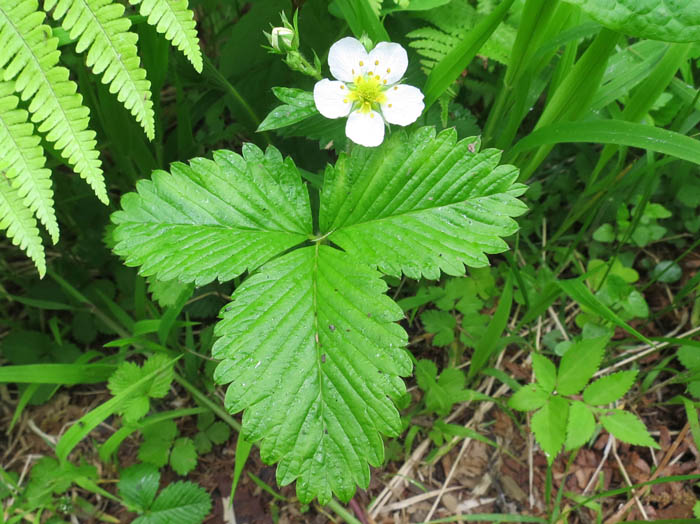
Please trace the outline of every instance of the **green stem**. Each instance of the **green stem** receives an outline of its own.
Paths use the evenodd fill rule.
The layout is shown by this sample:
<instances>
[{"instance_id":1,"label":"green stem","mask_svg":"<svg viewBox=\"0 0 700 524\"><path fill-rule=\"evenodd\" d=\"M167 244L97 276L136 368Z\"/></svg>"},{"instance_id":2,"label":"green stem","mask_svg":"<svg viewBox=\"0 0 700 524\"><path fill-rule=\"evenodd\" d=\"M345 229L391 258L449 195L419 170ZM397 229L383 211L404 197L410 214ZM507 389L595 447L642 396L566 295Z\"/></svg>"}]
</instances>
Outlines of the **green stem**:
<instances>
[{"instance_id":1,"label":"green stem","mask_svg":"<svg viewBox=\"0 0 700 524\"><path fill-rule=\"evenodd\" d=\"M220 418L235 430L235 431L240 433L241 429L241 425L225 411L225 409L215 402L210 399L195 386L178 374L175 374L174 380L185 388L195 399L198 402L210 409Z\"/></svg>"},{"instance_id":2,"label":"green stem","mask_svg":"<svg viewBox=\"0 0 700 524\"><path fill-rule=\"evenodd\" d=\"M359 520L353 515L335 499L331 499L327 506L331 509L338 515L345 520L346 524L362 524L360 520Z\"/></svg>"},{"instance_id":3,"label":"green stem","mask_svg":"<svg viewBox=\"0 0 700 524\"><path fill-rule=\"evenodd\" d=\"M204 74L216 83L223 90L231 96L235 103L243 109L252 125L256 129L260 125L261 121L251 106L239 92L221 73L205 55L204 60ZM271 142L267 133L263 132L261 135L269 146Z\"/></svg>"}]
</instances>

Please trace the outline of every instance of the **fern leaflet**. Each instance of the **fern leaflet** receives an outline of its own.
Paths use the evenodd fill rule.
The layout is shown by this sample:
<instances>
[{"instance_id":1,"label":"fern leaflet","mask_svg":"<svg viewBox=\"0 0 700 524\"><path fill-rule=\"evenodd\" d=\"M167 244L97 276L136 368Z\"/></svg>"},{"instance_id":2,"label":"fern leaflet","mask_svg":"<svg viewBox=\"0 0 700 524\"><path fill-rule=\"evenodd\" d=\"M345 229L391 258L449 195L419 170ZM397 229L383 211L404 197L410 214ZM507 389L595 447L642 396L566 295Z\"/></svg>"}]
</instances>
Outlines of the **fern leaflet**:
<instances>
[{"instance_id":1,"label":"fern leaflet","mask_svg":"<svg viewBox=\"0 0 700 524\"><path fill-rule=\"evenodd\" d=\"M29 121L27 112L17 108L19 100L14 94L14 82L0 82L0 147L3 151L3 168L7 177L23 199L25 204L36 216L46 228L55 244L58 240L59 230L53 207L53 192L51 186L50 171L45 166L45 159L39 137L34 134L34 127Z\"/></svg>"},{"instance_id":2,"label":"fern leaflet","mask_svg":"<svg viewBox=\"0 0 700 524\"><path fill-rule=\"evenodd\" d=\"M176 47L185 54L197 72L202 72L203 61L196 30L193 11L189 10L187 0L129 0L131 5L140 5L140 14L147 17L147 22L155 27L158 32L163 34Z\"/></svg>"},{"instance_id":3,"label":"fern leaflet","mask_svg":"<svg viewBox=\"0 0 700 524\"><path fill-rule=\"evenodd\" d=\"M123 16L125 6L108 0L45 0L44 9L48 11L55 7L53 17L57 20L63 19L62 25L72 39L77 38L76 51L81 52L88 48L86 63L97 74L103 74L102 82L110 85L110 92L116 93L119 101L129 110L144 129L149 139L154 139L154 114L149 82L146 77L146 71L141 67L136 45L138 37L135 33L127 31L131 25L129 19Z\"/></svg>"},{"instance_id":4,"label":"fern leaflet","mask_svg":"<svg viewBox=\"0 0 700 524\"><path fill-rule=\"evenodd\" d=\"M35 123L39 124L38 128L72 166L79 175L87 181L103 203L108 202L104 179L97 150L94 131L88 129L89 119L89 109L82 104L82 97L77 92L77 85L70 80L68 70L57 65L59 57L56 38L52 36L51 28L43 23L46 14L40 11L36 0L4 0L0 5L0 67L5 67L3 80L16 79L16 89L23 100L30 100L29 110Z\"/></svg>"},{"instance_id":5,"label":"fern leaflet","mask_svg":"<svg viewBox=\"0 0 700 524\"><path fill-rule=\"evenodd\" d=\"M25 205L22 197L18 190L11 185L6 177L0 174L0 230L5 230L8 237L12 240L13 244L23 249L33 261L42 277L46 271L46 264L44 252L36 221L30 209Z\"/></svg>"}]
</instances>

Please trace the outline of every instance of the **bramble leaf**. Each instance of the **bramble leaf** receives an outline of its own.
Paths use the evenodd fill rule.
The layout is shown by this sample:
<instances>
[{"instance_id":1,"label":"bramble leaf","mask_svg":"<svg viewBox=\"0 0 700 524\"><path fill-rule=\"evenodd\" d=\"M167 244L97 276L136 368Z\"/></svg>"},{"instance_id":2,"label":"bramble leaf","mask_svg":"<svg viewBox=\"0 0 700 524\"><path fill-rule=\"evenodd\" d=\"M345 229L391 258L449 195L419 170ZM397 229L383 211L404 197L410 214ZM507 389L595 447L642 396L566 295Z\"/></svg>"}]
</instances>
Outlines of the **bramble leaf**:
<instances>
[{"instance_id":1,"label":"bramble leaf","mask_svg":"<svg viewBox=\"0 0 700 524\"><path fill-rule=\"evenodd\" d=\"M550 395L547 391L543 390L539 384L535 383L525 385L512 395L508 402L510 408L520 411L530 411L542 407L547 401Z\"/></svg>"},{"instance_id":2,"label":"bramble leaf","mask_svg":"<svg viewBox=\"0 0 700 524\"><path fill-rule=\"evenodd\" d=\"M434 128L424 127L409 135L401 130L396 132L379 148L354 147L350 155L342 155L334 167L327 167L320 208L320 228L332 241L357 258L376 267L385 274L399 276L402 272L409 277L437 279L442 271L451 275L464 275L464 265L479 267L488 266L487 254L500 253L508 248L503 238L517 231L517 223L511 218L526 212L526 206L516 198L526 190L524 185L516 183L518 171L514 166L498 165L502 153L494 149L479 151L479 138L468 138L458 142L454 129L445 130L436 136Z\"/></svg>"},{"instance_id":3,"label":"bramble leaf","mask_svg":"<svg viewBox=\"0 0 700 524\"><path fill-rule=\"evenodd\" d=\"M566 436L565 450L571 450L579 447L585 444L591 437L595 429L595 422L593 414L585 404L579 401L574 401L570 405Z\"/></svg>"},{"instance_id":4,"label":"bramble leaf","mask_svg":"<svg viewBox=\"0 0 700 524\"><path fill-rule=\"evenodd\" d=\"M126 264L132 266L140 265L140 274L167 281L172 279L204 285L217 278L221 281L230 280L247 270L251 271L276 255L306 240L312 230L308 194L292 161L283 159L279 152L271 146L265 154L253 145L245 144L242 157L226 150L214 153L214 160L194 159L187 165L178 163L171 165L171 173L160 171L154 172L152 181L142 181L137 184L138 193L129 193L122 198L122 210L113 214L112 219L117 225L114 233L117 243L114 252L126 258Z\"/></svg>"},{"instance_id":5,"label":"bramble leaf","mask_svg":"<svg viewBox=\"0 0 700 524\"><path fill-rule=\"evenodd\" d=\"M268 463L279 461L277 480L283 486L297 479L297 494L304 503L316 496L325 504L333 492L346 501L353 495L356 483L366 488L370 479L368 464L379 465L383 461L384 449L380 434L395 435L401 430L399 415L390 398L397 398L406 389L399 377L411 373L411 362L404 349L408 337L395 321L403 317L401 309L385 295L386 285L377 272L356 262L353 258L331 247L319 244L297 250L267 264L237 288L216 329L220 337L211 353L221 361L214 374L218 384L231 383L226 396L226 406L232 414L245 409L242 434L249 442L259 442L261 457Z\"/></svg>"},{"instance_id":6,"label":"bramble leaf","mask_svg":"<svg viewBox=\"0 0 700 524\"><path fill-rule=\"evenodd\" d=\"M659 446L650 436L643 422L636 416L630 412L619 410L615 410L601 417L600 421L605 429L618 439L629 444L653 447L659 449Z\"/></svg>"},{"instance_id":7,"label":"bramble leaf","mask_svg":"<svg viewBox=\"0 0 700 524\"><path fill-rule=\"evenodd\" d=\"M552 397L543 407L532 416L531 425L537 441L547 457L547 461L550 465L557 456L563 444L566 437L566 424L569 414L569 401L561 397Z\"/></svg>"},{"instance_id":8,"label":"bramble leaf","mask_svg":"<svg viewBox=\"0 0 700 524\"><path fill-rule=\"evenodd\" d=\"M588 382L597 370L604 355L605 346L609 340L607 336L590 339L584 339L572 344L562 358L560 363L557 384L557 389L560 394L565 395L573 395L579 393Z\"/></svg>"},{"instance_id":9,"label":"bramble leaf","mask_svg":"<svg viewBox=\"0 0 700 524\"><path fill-rule=\"evenodd\" d=\"M553 462L565 441L567 426L567 421L569 410L569 401L561 397L552 397L543 407L532 416L531 425L533 431L536 439L546 456L549 464Z\"/></svg>"},{"instance_id":10,"label":"bramble leaf","mask_svg":"<svg viewBox=\"0 0 700 524\"><path fill-rule=\"evenodd\" d=\"M638 373L636 370L628 370L619 372L600 378L588 386L583 393L583 398L586 403L596 406L605 405L620 399L632 386Z\"/></svg>"},{"instance_id":11,"label":"bramble leaf","mask_svg":"<svg viewBox=\"0 0 700 524\"><path fill-rule=\"evenodd\" d=\"M557 377L555 365L548 358L536 353L531 354L532 360L532 365L537 381L540 385L547 393L551 393L555 388Z\"/></svg>"}]
</instances>

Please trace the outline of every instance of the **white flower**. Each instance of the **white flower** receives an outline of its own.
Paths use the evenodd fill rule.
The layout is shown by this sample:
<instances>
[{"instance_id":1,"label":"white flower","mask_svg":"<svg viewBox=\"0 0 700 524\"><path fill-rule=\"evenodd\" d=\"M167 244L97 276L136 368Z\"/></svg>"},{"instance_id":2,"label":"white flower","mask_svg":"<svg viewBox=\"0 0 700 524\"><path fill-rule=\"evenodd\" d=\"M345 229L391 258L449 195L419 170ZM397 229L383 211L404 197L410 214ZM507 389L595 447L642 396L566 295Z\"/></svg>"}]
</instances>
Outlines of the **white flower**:
<instances>
[{"instance_id":1,"label":"white flower","mask_svg":"<svg viewBox=\"0 0 700 524\"><path fill-rule=\"evenodd\" d=\"M323 79L314 85L314 101L317 109L323 116L333 119L348 116L345 133L353 142L368 147L378 146L384 139L385 123L407 126L415 121L424 110L423 95L418 88L399 83L406 70L408 62L407 54L403 47L396 43L380 42L369 54L356 38L346 37L331 45L328 60L331 73L336 80Z\"/></svg>"}]
</instances>

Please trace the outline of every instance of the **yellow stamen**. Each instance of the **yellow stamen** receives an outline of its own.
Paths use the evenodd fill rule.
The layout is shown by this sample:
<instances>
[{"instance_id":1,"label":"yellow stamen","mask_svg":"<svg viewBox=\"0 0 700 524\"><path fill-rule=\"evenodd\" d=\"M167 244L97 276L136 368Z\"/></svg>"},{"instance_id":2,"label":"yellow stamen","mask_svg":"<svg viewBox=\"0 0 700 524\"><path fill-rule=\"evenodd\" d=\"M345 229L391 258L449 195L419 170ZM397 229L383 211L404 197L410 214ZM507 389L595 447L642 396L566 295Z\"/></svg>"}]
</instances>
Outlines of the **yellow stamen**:
<instances>
[{"instance_id":1,"label":"yellow stamen","mask_svg":"<svg viewBox=\"0 0 700 524\"><path fill-rule=\"evenodd\" d=\"M375 60L375 66L378 65L379 65L379 61L377 60Z\"/></svg>"}]
</instances>

